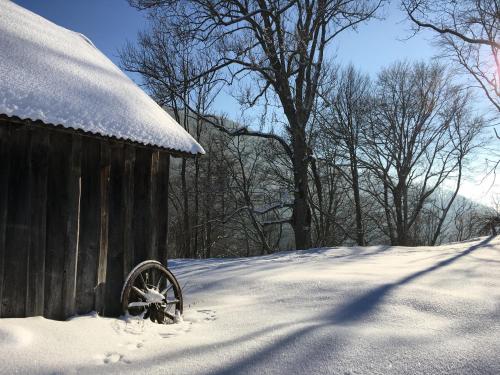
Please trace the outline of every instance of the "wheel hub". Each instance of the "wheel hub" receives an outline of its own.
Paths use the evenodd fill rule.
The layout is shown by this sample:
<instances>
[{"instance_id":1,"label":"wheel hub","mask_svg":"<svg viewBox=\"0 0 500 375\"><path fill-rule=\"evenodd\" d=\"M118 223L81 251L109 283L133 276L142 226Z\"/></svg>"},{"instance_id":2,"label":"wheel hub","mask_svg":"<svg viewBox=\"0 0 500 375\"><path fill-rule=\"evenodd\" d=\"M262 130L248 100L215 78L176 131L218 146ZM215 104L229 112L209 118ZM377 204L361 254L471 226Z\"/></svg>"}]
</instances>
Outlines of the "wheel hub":
<instances>
[{"instance_id":1,"label":"wheel hub","mask_svg":"<svg viewBox=\"0 0 500 375\"><path fill-rule=\"evenodd\" d=\"M146 292L144 294L144 299L145 297L147 303L161 303L163 302L165 297L161 293L154 289L147 288Z\"/></svg>"}]
</instances>

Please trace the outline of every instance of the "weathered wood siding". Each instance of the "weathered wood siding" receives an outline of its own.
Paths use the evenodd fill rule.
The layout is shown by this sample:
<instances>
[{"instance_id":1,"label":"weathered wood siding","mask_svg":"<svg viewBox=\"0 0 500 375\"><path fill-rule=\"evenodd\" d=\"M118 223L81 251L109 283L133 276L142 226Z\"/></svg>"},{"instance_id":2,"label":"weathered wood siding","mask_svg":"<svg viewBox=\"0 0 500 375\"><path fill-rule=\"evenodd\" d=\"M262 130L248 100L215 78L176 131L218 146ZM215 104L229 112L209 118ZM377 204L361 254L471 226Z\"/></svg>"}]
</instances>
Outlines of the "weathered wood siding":
<instances>
[{"instance_id":1,"label":"weathered wood siding","mask_svg":"<svg viewBox=\"0 0 500 375\"><path fill-rule=\"evenodd\" d=\"M32 126L0 122L0 317L18 317L40 315L54 319L64 319L75 314L82 314L95 310L107 316L120 315L120 293L126 275L138 263L146 259L156 259L166 263L167 253L167 233L169 153L143 147L50 128L44 129Z\"/></svg>"}]
</instances>

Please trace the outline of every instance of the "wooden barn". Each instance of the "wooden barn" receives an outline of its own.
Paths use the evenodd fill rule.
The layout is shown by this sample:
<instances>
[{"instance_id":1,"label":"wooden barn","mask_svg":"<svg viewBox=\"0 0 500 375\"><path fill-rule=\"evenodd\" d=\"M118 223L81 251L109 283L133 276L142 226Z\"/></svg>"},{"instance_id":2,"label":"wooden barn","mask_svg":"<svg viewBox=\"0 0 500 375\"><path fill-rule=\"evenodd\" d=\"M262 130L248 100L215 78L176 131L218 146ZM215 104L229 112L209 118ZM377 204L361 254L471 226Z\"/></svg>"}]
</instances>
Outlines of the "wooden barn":
<instances>
[{"instance_id":1,"label":"wooden barn","mask_svg":"<svg viewBox=\"0 0 500 375\"><path fill-rule=\"evenodd\" d=\"M93 45L85 36L61 27L8 1L0 2L0 317L19 317L41 315L55 320L95 310L101 314L112 316L120 314L120 293L125 277L134 266L145 259L156 259L166 263L167 254L169 156L192 156L204 152L201 146L159 106Z\"/></svg>"}]
</instances>

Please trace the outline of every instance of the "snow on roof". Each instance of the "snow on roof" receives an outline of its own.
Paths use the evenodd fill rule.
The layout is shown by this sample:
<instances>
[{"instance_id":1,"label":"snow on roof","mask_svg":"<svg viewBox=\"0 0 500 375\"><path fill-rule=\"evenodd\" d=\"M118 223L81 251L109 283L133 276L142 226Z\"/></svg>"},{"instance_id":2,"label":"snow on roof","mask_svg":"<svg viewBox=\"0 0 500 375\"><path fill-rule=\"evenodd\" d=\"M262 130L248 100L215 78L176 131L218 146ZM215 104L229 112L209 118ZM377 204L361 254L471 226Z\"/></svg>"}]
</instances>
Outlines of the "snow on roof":
<instances>
[{"instance_id":1,"label":"snow on roof","mask_svg":"<svg viewBox=\"0 0 500 375\"><path fill-rule=\"evenodd\" d=\"M40 120L46 124L60 125L96 134L134 141L140 143L193 154L204 153L203 148L169 115L102 53L83 35L63 28L7 0L0 0L0 114L23 119Z\"/></svg>"}]
</instances>

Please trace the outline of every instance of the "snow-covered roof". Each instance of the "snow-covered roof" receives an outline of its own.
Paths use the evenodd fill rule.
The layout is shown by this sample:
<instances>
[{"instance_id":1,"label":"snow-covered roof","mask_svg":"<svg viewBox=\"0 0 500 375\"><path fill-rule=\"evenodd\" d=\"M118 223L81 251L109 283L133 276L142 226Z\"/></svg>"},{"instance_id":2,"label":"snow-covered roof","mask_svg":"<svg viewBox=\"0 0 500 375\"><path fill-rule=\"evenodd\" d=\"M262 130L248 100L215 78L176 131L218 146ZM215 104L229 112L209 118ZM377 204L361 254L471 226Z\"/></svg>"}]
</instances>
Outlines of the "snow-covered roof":
<instances>
[{"instance_id":1,"label":"snow-covered roof","mask_svg":"<svg viewBox=\"0 0 500 375\"><path fill-rule=\"evenodd\" d=\"M64 127L145 144L192 154L204 153L203 148L169 115L102 53L83 35L61 27L7 0L0 0L0 114L23 119L40 120L46 124L60 125Z\"/></svg>"}]
</instances>

